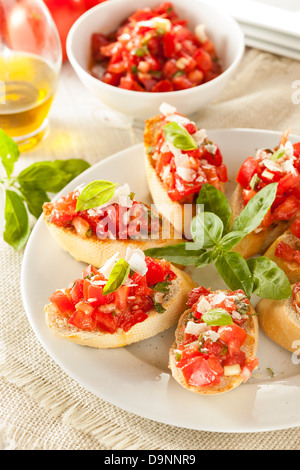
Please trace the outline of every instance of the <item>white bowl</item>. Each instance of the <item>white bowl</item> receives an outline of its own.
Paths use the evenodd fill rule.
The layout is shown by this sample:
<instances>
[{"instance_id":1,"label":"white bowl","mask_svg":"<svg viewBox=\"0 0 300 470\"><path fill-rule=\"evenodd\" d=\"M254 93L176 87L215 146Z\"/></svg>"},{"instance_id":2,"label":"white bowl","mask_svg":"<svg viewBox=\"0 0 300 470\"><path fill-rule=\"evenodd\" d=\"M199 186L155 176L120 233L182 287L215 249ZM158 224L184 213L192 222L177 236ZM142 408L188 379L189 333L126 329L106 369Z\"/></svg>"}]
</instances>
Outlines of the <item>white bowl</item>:
<instances>
[{"instance_id":1,"label":"white bowl","mask_svg":"<svg viewBox=\"0 0 300 470\"><path fill-rule=\"evenodd\" d=\"M189 89L162 93L140 92L122 89L105 83L91 75L88 71L91 47L90 43L92 33L99 32L106 34L115 30L121 22L139 8L158 6L163 0L109 0L85 12L73 25L67 37L67 54L71 64L82 83L88 89L100 100L105 104L119 112L137 119L145 119L157 114L161 103L165 102L176 107L179 112L186 115L192 114L210 102L222 91L239 64L244 52L244 36L237 22L233 19L207 3L197 0L173 0L172 3L179 16L188 20L188 26L192 31L197 24L204 23L208 35L213 42L223 67L223 73L209 82Z\"/></svg>"}]
</instances>

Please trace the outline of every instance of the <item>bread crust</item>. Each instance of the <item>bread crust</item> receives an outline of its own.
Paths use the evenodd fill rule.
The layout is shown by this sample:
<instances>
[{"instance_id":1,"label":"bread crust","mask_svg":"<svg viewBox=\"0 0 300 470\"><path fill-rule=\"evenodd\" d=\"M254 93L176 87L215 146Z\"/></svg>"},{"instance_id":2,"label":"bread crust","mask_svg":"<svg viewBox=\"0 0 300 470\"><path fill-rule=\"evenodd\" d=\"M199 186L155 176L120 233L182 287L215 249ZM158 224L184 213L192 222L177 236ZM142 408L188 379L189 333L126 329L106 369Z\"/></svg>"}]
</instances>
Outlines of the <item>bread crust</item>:
<instances>
[{"instance_id":1,"label":"bread crust","mask_svg":"<svg viewBox=\"0 0 300 470\"><path fill-rule=\"evenodd\" d=\"M190 311L191 310L186 310L182 315L179 320L175 334L175 340L169 352L169 367L172 373L173 378L183 387L192 392L202 395L213 395L225 393L239 386L243 381L242 377L238 376L222 377L219 384L211 387L204 386L199 388L191 386L187 383L181 370L181 369L176 366L176 354L175 352L178 347L183 341L183 328ZM251 314L245 324L245 328L248 334L249 335L241 349L246 352L246 358L255 357L257 352L259 331L257 316L255 311L252 305L250 305ZM216 292L222 292L220 289L219 291Z\"/></svg>"},{"instance_id":2,"label":"bread crust","mask_svg":"<svg viewBox=\"0 0 300 470\"><path fill-rule=\"evenodd\" d=\"M264 254L267 257L273 261L284 271L288 278L291 284L295 283L300 282L300 264L295 262L287 262L276 256L276 249L280 242L283 242L290 246L294 250L300 251L300 239L294 236L290 230L287 230L284 234L277 238Z\"/></svg>"},{"instance_id":3,"label":"bread crust","mask_svg":"<svg viewBox=\"0 0 300 470\"><path fill-rule=\"evenodd\" d=\"M293 306L292 299L275 300L271 299L263 299L258 302L256 309L258 314L259 325L262 331L273 341L285 349L293 353L300 348L300 316Z\"/></svg>"},{"instance_id":4,"label":"bread crust","mask_svg":"<svg viewBox=\"0 0 300 470\"><path fill-rule=\"evenodd\" d=\"M174 227L177 232L181 233L184 238L191 239L191 235L190 228L192 219L196 213L196 204L183 204L170 199L164 186L162 181L157 174L155 170L153 158L152 159L153 153L152 149L155 145L157 135L160 129L161 120L159 115L145 121L144 139L145 153L145 167L147 180L151 196L158 210ZM220 182L221 189L224 193L225 188L225 184Z\"/></svg>"},{"instance_id":5,"label":"bread crust","mask_svg":"<svg viewBox=\"0 0 300 470\"><path fill-rule=\"evenodd\" d=\"M69 253L76 261L83 262L90 264L98 268L102 266L108 259L118 252L120 257L124 257L128 248L144 250L156 247L160 247L179 243L183 241L179 233L175 231L173 226L163 223L164 231L161 235L167 234L169 238L134 240L133 239L119 240L106 239L100 240L94 232L89 238L84 239L78 235L72 226L65 227L61 227L49 222L50 210L50 203L45 203L43 207L43 218L46 226L51 234L63 250Z\"/></svg>"},{"instance_id":6,"label":"bread crust","mask_svg":"<svg viewBox=\"0 0 300 470\"><path fill-rule=\"evenodd\" d=\"M241 254L246 259L254 256L258 254L263 254L273 242L287 230L292 221L280 221L273 224L268 227L256 229L244 237L232 250ZM233 224L235 220L240 214L244 207L242 195L242 188L240 184L238 184L233 193L230 199L230 204L232 215L231 223Z\"/></svg>"},{"instance_id":7,"label":"bread crust","mask_svg":"<svg viewBox=\"0 0 300 470\"><path fill-rule=\"evenodd\" d=\"M152 337L174 325L186 307L186 303L188 299L188 294L196 285L195 281L186 273L172 265L172 270L176 273L177 277L174 287L173 294L162 304L166 310L164 313L159 313L154 310L150 311L147 319L142 322L135 325L127 332L122 331L118 331L113 334L96 330L92 332L81 330L68 323L67 318L62 315L53 303L49 303L44 307L45 313L46 323L58 337L62 338L81 345L97 348L113 348L122 347Z\"/></svg>"}]
</instances>

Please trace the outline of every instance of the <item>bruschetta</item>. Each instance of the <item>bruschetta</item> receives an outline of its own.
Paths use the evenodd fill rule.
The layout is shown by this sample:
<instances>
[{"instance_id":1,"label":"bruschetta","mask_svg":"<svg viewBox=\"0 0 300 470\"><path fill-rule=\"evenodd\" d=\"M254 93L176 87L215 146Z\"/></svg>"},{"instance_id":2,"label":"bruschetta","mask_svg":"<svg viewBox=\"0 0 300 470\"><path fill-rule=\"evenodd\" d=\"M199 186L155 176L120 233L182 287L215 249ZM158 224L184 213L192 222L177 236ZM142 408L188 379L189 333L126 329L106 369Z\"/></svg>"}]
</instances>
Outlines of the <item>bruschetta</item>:
<instances>
[{"instance_id":1,"label":"bruschetta","mask_svg":"<svg viewBox=\"0 0 300 470\"><path fill-rule=\"evenodd\" d=\"M238 184L232 195L230 202L232 213L232 223L235 220L252 197L265 186L271 183L278 183L276 197L270 209L259 227L245 237L234 249L246 258L259 254L263 254L273 242L287 230L293 220L300 215L300 143L292 145L288 138L288 131L281 136L278 147L273 149L263 148L258 150L255 156L249 156L243 163L238 172L236 180Z\"/></svg>"},{"instance_id":2,"label":"bruschetta","mask_svg":"<svg viewBox=\"0 0 300 470\"><path fill-rule=\"evenodd\" d=\"M126 183L116 188L112 198L105 203L98 206L83 210L77 211L77 201L85 187L80 187L53 202L48 202L43 205L43 218L47 227L60 246L78 261L100 267L117 251L123 257L128 247L144 250L154 247L164 246L182 241L181 236L168 221L164 220L152 207L136 200L129 187Z\"/></svg>"},{"instance_id":3,"label":"bruschetta","mask_svg":"<svg viewBox=\"0 0 300 470\"><path fill-rule=\"evenodd\" d=\"M300 218L296 218L288 230L284 234L277 238L275 242L269 247L265 254L266 257L277 263L278 266L285 272L291 284L300 282Z\"/></svg>"},{"instance_id":4,"label":"bruschetta","mask_svg":"<svg viewBox=\"0 0 300 470\"><path fill-rule=\"evenodd\" d=\"M235 291L221 290L212 291L203 287L197 287L190 292L188 303L188 308L181 317L176 330L175 341L170 350L169 357L169 366L175 380L182 386L192 392L203 395L220 394L232 390L249 379L254 369L258 367L258 360L256 356L258 343L258 320L254 309L243 291L239 290Z\"/></svg>"},{"instance_id":5,"label":"bruschetta","mask_svg":"<svg viewBox=\"0 0 300 470\"><path fill-rule=\"evenodd\" d=\"M46 322L57 336L82 345L98 348L116 348L140 341L153 336L167 329L176 323L185 308L189 291L197 285L190 276L168 262L164 260L158 260L145 256L141 250L128 248L125 258L119 258L117 253L102 266L98 269L90 265L84 270L81 277L73 282L68 288L56 290L49 298L50 302L45 306ZM105 292L105 287L109 284L114 268L120 260L128 264L128 272L120 284L115 289Z\"/></svg>"},{"instance_id":6,"label":"bruschetta","mask_svg":"<svg viewBox=\"0 0 300 470\"><path fill-rule=\"evenodd\" d=\"M300 350L300 284L299 282L292 285L292 295L290 299L279 300L263 299L258 302L256 309L258 314L259 324L262 331L271 339L285 349L291 352L299 354Z\"/></svg>"},{"instance_id":7,"label":"bruschetta","mask_svg":"<svg viewBox=\"0 0 300 470\"><path fill-rule=\"evenodd\" d=\"M196 209L196 199L203 184L208 182L224 192L225 184L227 180L227 169L223 162L223 158L219 147L209 139L205 129L199 129L194 122L178 113L175 108L163 102L160 108L160 114L150 119L146 120L144 133L145 163L148 184L152 198L160 213L168 219L179 233L183 234L186 238L190 238L190 225Z\"/></svg>"}]
</instances>

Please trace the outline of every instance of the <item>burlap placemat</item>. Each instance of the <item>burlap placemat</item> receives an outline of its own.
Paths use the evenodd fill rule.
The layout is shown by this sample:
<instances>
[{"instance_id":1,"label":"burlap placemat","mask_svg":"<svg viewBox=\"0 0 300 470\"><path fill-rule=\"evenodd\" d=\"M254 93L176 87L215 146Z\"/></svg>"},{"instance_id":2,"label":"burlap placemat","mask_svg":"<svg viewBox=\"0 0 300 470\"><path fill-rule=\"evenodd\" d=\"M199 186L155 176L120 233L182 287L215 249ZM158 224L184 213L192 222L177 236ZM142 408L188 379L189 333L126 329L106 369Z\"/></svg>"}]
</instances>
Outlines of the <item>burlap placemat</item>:
<instances>
[{"instance_id":1,"label":"burlap placemat","mask_svg":"<svg viewBox=\"0 0 300 470\"><path fill-rule=\"evenodd\" d=\"M227 450L268 450L277 449L291 450L300 448L300 429L296 428L270 432L238 434L202 432L174 427L154 422L126 412L96 397L66 375L45 351L31 329L22 304L20 288L20 269L24 252L16 252L1 240L0 245L0 436L0 448L18 450L57 450L134 450L210 450L214 449ZM300 133L300 107L297 103L297 82L300 78L300 62L253 50L248 50L237 74L217 101L203 110L195 117L201 126L207 128L242 127L272 129L281 131L290 128L293 133ZM20 158L16 171L34 161L53 158L84 157L92 164L123 148L141 140L141 127L130 129L128 123L101 112L101 107L81 86L68 64L64 65L58 92L51 111L51 131L49 137L35 149Z\"/></svg>"}]
</instances>

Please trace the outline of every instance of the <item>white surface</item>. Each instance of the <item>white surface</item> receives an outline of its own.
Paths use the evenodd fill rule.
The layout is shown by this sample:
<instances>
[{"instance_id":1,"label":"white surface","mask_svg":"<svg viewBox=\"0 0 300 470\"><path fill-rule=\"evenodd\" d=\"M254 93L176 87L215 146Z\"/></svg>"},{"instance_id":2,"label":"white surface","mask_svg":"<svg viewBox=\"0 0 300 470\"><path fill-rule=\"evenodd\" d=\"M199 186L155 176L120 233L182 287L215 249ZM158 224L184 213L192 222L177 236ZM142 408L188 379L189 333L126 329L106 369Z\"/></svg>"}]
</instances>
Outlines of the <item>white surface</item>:
<instances>
[{"instance_id":1,"label":"white surface","mask_svg":"<svg viewBox=\"0 0 300 470\"><path fill-rule=\"evenodd\" d=\"M102 102L120 112L138 119L143 119L156 114L160 104L165 101L179 109L184 114L191 114L214 99L222 90L236 69L243 55L244 49L244 39L242 31L236 21L225 13L217 10L211 5L194 0L173 0L173 4L180 16L189 20L189 26L191 30L199 23L205 23L207 33L214 43L218 54L221 59L224 71L221 75L209 82L190 89L164 93L158 93L138 92L121 89L107 84L91 76L87 71L90 58L90 40L92 32L101 32L105 34L114 30L121 22L137 9L137 4L136 0L111 0L93 8L80 17L70 30L67 41L67 51L69 60L82 83ZM157 6L157 0L139 0L138 8Z\"/></svg>"},{"instance_id":2,"label":"white surface","mask_svg":"<svg viewBox=\"0 0 300 470\"><path fill-rule=\"evenodd\" d=\"M300 60L300 31L299 27L300 17L300 5L298 0L225 0L209 0L209 3L230 15L238 21L245 35L245 42L246 46L255 47L273 53Z\"/></svg>"},{"instance_id":3,"label":"white surface","mask_svg":"<svg viewBox=\"0 0 300 470\"><path fill-rule=\"evenodd\" d=\"M132 413L160 422L193 429L220 432L248 432L281 429L300 426L299 392L300 388L300 366L292 363L292 355L271 341L261 333L258 353L260 365L251 380L237 389L221 396L202 397L187 391L175 382L168 369L168 350L174 339L174 328L147 340L124 348L112 350L98 350L73 344L62 339L56 338L46 325L43 310L50 294L58 288L64 287L81 275L82 267L58 246L40 219L36 224L26 248L22 268L22 296L27 316L36 335L47 351L62 369L84 387L105 400ZM122 183L128 182L138 199L150 201L145 175L142 144L138 144L98 163L77 178L64 189L64 194L81 184L100 178ZM233 187L236 172L245 157L254 153L259 147L271 147L278 144L279 134L268 131L244 130L220 130L208 131L208 135L219 144L229 171L230 182L228 186L229 193ZM199 284L221 289L225 285L218 277L213 266L192 272L195 279ZM267 368L273 369L274 377L270 377Z\"/></svg>"}]
</instances>

